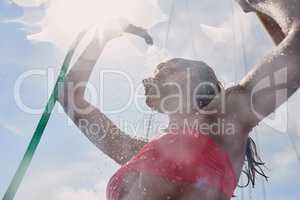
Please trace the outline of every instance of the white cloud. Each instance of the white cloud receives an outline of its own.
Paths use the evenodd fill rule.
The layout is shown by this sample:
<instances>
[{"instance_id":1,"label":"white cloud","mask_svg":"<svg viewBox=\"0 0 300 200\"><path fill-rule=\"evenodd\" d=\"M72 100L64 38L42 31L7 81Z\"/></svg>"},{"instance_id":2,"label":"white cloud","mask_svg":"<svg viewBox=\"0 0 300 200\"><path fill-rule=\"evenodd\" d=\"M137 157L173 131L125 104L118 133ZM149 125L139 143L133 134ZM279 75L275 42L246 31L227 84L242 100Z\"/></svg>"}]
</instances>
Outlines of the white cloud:
<instances>
[{"instance_id":1,"label":"white cloud","mask_svg":"<svg viewBox=\"0 0 300 200\"><path fill-rule=\"evenodd\" d=\"M55 199L58 200L84 200L99 200L101 196L102 196L101 200L103 197L103 190L102 193L93 190L83 189L76 190L72 188L64 188L62 191L57 194L53 200Z\"/></svg>"},{"instance_id":2,"label":"white cloud","mask_svg":"<svg viewBox=\"0 0 300 200\"><path fill-rule=\"evenodd\" d=\"M120 18L124 18L128 20L132 23L146 27L148 27L155 23L159 19L160 11L153 0L142 1L138 0L122 0L124 1L114 0L107 1L105 0L63 0L65 1L57 0L50 0L45 9L45 17L40 24L42 30L41 32L30 36L30 39L45 41L49 41L59 47L66 49L76 34L83 29L96 24L101 30L113 19Z\"/></svg>"},{"instance_id":3,"label":"white cloud","mask_svg":"<svg viewBox=\"0 0 300 200\"><path fill-rule=\"evenodd\" d=\"M43 166L43 169L35 170L33 169L24 181L15 199L30 200L79 200L86 199L88 200L105 199L106 185L110 176L111 176L118 167L110 162L110 167L107 169L107 161L101 152L95 150L86 154L81 161L77 161L69 164L60 163L60 166L52 167Z\"/></svg>"},{"instance_id":4,"label":"white cloud","mask_svg":"<svg viewBox=\"0 0 300 200\"><path fill-rule=\"evenodd\" d=\"M7 130L11 133L15 135L19 135L18 136L22 135L22 131L18 128L15 126L10 123L12 122L8 122L2 119L0 119L0 127L1 127Z\"/></svg>"},{"instance_id":5,"label":"white cloud","mask_svg":"<svg viewBox=\"0 0 300 200\"><path fill-rule=\"evenodd\" d=\"M47 2L49 0L10 0L14 3L20 6L29 7L36 7L41 5Z\"/></svg>"},{"instance_id":6,"label":"white cloud","mask_svg":"<svg viewBox=\"0 0 300 200\"><path fill-rule=\"evenodd\" d=\"M276 153L273 157L271 161L270 165L272 168L272 179L274 179L274 181L278 181L283 183L292 182L297 181L295 182L299 184L300 182L298 181L300 177L299 170L300 163L298 159L295 151L293 147L289 146L288 147L281 151ZM295 145L298 147L296 148L300 149L300 143L299 143Z\"/></svg>"}]
</instances>

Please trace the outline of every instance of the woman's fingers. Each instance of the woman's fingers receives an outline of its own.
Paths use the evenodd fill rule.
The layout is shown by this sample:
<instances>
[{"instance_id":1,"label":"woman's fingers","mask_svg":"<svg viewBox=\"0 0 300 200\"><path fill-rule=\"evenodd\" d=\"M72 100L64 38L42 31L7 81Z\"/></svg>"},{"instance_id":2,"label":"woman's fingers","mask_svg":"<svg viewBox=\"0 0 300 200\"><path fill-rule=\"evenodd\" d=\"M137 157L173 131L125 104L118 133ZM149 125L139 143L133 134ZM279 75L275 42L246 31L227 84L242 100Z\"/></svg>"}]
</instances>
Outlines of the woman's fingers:
<instances>
[{"instance_id":1,"label":"woman's fingers","mask_svg":"<svg viewBox=\"0 0 300 200\"><path fill-rule=\"evenodd\" d=\"M109 24L106 25L107 28L103 31L103 36L106 41L122 36L123 33L125 32L136 35L137 36L143 38L148 45L153 45L153 40L149 33L148 34L147 30L141 27L139 27L129 23L126 19L114 19L116 20L111 20Z\"/></svg>"},{"instance_id":2,"label":"woman's fingers","mask_svg":"<svg viewBox=\"0 0 300 200\"><path fill-rule=\"evenodd\" d=\"M125 30L124 30L125 32L133 34L138 36L144 39L147 44L149 45L153 45L153 40L149 33L148 33L146 29L136 26L132 24L129 24Z\"/></svg>"}]
</instances>

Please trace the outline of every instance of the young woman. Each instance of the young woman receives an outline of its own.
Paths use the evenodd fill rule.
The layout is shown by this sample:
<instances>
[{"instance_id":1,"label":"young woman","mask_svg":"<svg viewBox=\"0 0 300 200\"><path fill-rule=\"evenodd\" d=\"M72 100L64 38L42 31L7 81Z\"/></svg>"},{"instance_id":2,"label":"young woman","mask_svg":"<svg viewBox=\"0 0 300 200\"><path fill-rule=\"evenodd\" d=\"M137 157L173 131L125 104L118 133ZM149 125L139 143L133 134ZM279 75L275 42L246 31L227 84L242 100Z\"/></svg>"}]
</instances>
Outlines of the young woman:
<instances>
[{"instance_id":1,"label":"young woman","mask_svg":"<svg viewBox=\"0 0 300 200\"><path fill-rule=\"evenodd\" d=\"M264 176L259 158L255 158L255 146L248 133L262 120L288 99L298 89L300 82L300 1L290 0L238 0L245 11L256 11L267 15L278 23L286 37L282 42L247 74L238 85L225 90L221 85L212 69L203 62L177 58L158 65L155 77L144 80L146 100L147 105L152 109L165 114L169 116L169 126L163 135L148 142L134 138L124 133L100 111L85 100L84 96L86 85L95 64L106 44L112 39L121 35L115 32L105 33L101 40L94 39L71 69L66 80L64 91L60 96L60 102L74 123L80 127L80 120L83 119L91 124L98 124L102 127L98 135L82 128L83 133L103 152L122 166L111 179L107 188L107 200L162 200L166 199L183 200L209 199L211 200L230 199L237 185L246 157L248 163L246 173L251 183L255 184L255 174L258 173ZM284 95L278 91L286 91Z\"/></svg>"}]
</instances>

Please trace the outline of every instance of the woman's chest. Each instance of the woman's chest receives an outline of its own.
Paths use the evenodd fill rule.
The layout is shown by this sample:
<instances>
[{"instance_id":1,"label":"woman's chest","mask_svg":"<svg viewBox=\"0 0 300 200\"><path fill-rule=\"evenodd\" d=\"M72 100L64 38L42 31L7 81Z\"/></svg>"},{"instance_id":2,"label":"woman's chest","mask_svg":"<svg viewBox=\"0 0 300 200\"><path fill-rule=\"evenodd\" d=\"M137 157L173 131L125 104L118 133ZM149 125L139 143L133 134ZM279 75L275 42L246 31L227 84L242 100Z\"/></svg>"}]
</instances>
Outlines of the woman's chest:
<instances>
[{"instance_id":1,"label":"woman's chest","mask_svg":"<svg viewBox=\"0 0 300 200\"><path fill-rule=\"evenodd\" d=\"M208 200L206 199L215 200L227 200L226 196L222 193L216 188L210 187L203 185L187 183L181 183L174 181L161 177L149 174L133 172L124 177L124 183L120 191L119 200L174 200Z\"/></svg>"}]
</instances>

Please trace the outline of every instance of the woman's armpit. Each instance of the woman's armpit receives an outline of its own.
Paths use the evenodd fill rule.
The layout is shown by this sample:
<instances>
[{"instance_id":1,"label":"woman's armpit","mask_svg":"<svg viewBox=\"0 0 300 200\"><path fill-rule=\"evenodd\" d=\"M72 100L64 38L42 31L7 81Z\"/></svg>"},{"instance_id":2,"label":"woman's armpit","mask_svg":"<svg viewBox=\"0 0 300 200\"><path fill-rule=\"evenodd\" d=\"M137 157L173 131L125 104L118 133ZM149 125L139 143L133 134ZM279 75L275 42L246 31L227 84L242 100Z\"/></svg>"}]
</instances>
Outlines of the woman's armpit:
<instances>
[{"instance_id":1,"label":"woman's armpit","mask_svg":"<svg viewBox=\"0 0 300 200\"><path fill-rule=\"evenodd\" d=\"M258 116L253 103L252 99L253 97L250 91L243 87L239 85L226 89L226 111L225 115L230 118L234 120L234 122L239 123L243 126L245 127L252 128L258 125L259 121L261 121L260 117Z\"/></svg>"}]
</instances>

